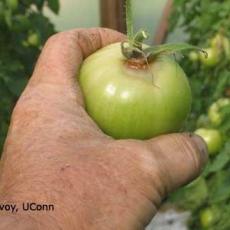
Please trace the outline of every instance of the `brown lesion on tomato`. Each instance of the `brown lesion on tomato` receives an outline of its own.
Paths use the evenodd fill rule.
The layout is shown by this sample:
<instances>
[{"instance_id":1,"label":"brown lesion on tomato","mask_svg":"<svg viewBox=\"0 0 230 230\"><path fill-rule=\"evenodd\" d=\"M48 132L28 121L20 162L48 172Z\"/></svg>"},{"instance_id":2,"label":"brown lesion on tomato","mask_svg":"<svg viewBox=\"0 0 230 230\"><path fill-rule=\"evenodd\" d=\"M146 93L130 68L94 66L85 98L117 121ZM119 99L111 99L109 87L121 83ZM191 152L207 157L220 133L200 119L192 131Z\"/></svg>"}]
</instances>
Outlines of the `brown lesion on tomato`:
<instances>
[{"instance_id":1,"label":"brown lesion on tomato","mask_svg":"<svg viewBox=\"0 0 230 230\"><path fill-rule=\"evenodd\" d=\"M147 60L144 58L131 58L126 60L125 61L125 65L130 68L132 69L141 70L148 70L149 67L148 64Z\"/></svg>"}]
</instances>

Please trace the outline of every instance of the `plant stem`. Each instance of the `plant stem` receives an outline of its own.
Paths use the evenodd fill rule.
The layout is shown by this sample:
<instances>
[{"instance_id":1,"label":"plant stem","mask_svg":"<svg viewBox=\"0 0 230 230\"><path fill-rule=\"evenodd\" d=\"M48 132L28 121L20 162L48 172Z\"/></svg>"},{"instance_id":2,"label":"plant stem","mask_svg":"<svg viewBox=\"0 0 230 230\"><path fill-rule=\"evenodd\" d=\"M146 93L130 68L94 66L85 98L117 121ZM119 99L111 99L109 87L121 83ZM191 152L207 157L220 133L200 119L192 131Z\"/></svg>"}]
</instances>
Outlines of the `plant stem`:
<instances>
[{"instance_id":1,"label":"plant stem","mask_svg":"<svg viewBox=\"0 0 230 230\"><path fill-rule=\"evenodd\" d=\"M126 21L127 31L127 35L130 42L133 38L133 19L132 4L132 0L126 0Z\"/></svg>"}]
</instances>

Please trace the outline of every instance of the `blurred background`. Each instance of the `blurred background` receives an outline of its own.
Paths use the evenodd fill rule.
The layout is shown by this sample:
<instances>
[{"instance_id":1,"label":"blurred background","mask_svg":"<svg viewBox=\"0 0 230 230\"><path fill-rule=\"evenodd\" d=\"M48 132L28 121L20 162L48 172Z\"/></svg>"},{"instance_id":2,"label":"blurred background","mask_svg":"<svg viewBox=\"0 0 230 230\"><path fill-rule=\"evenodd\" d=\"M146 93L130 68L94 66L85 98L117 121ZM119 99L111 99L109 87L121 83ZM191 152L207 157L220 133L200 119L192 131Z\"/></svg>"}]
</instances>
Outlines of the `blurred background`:
<instances>
[{"instance_id":1,"label":"blurred background","mask_svg":"<svg viewBox=\"0 0 230 230\"><path fill-rule=\"evenodd\" d=\"M204 48L208 54L208 59L196 52L185 52L178 60L188 76L193 91L193 104L191 114L187 121L186 130L195 132L203 137L207 143L209 149L210 159L207 167L198 179L173 194L169 197L148 229L161 230L183 229L200 230L230 230L230 87L230 0L147 0L143 1L133 0L134 26L136 31L142 28L146 29L151 34L148 44L159 44L167 42L186 42ZM37 58L45 42L49 36L57 32L78 27L93 27L100 26L112 28L122 32L126 32L124 6L125 0L20 0L0 0L0 152L2 150L8 127L12 110L16 102L32 73Z\"/></svg>"}]
</instances>

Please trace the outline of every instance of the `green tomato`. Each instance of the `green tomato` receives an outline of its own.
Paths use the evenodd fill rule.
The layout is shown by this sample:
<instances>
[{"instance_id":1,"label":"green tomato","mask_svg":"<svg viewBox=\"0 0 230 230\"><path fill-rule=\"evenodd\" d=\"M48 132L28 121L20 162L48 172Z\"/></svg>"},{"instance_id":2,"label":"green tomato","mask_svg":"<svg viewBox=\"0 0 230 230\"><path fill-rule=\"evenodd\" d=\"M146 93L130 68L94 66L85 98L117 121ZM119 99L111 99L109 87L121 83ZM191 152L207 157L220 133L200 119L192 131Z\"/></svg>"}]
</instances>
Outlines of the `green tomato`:
<instances>
[{"instance_id":1,"label":"green tomato","mask_svg":"<svg viewBox=\"0 0 230 230\"><path fill-rule=\"evenodd\" d=\"M202 227L206 228L210 226L214 223L215 216L211 209L207 209L203 210L200 214L200 220Z\"/></svg>"},{"instance_id":2,"label":"green tomato","mask_svg":"<svg viewBox=\"0 0 230 230\"><path fill-rule=\"evenodd\" d=\"M195 131L195 133L203 138L207 145L209 154L212 155L216 154L221 149L222 145L223 142L222 137L219 131L215 129L210 129L200 128Z\"/></svg>"},{"instance_id":3,"label":"green tomato","mask_svg":"<svg viewBox=\"0 0 230 230\"><path fill-rule=\"evenodd\" d=\"M230 46L229 39L222 34L218 33L211 41L211 46L215 49L221 50L224 51L226 57L230 58Z\"/></svg>"},{"instance_id":4,"label":"green tomato","mask_svg":"<svg viewBox=\"0 0 230 230\"><path fill-rule=\"evenodd\" d=\"M193 62L195 62L199 60L199 54L197 52L193 51L192 50L189 54L189 59Z\"/></svg>"},{"instance_id":5,"label":"green tomato","mask_svg":"<svg viewBox=\"0 0 230 230\"><path fill-rule=\"evenodd\" d=\"M223 35L218 33L219 34L217 34L211 39L210 43L211 47L215 48L220 47L222 47L223 39Z\"/></svg>"},{"instance_id":6,"label":"green tomato","mask_svg":"<svg viewBox=\"0 0 230 230\"><path fill-rule=\"evenodd\" d=\"M223 118L221 113L221 109L227 106L230 106L230 98L222 98L218 100L211 105L208 110L208 115L209 119L214 126L219 126L222 122Z\"/></svg>"},{"instance_id":7,"label":"green tomato","mask_svg":"<svg viewBox=\"0 0 230 230\"><path fill-rule=\"evenodd\" d=\"M6 4L9 8L10 9L13 11L17 9L18 7L18 0L6 0Z\"/></svg>"},{"instance_id":8,"label":"green tomato","mask_svg":"<svg viewBox=\"0 0 230 230\"><path fill-rule=\"evenodd\" d=\"M40 43L40 37L38 33L33 33L29 35L27 41L28 44L32 46L38 47Z\"/></svg>"},{"instance_id":9,"label":"green tomato","mask_svg":"<svg viewBox=\"0 0 230 230\"><path fill-rule=\"evenodd\" d=\"M178 64L169 56L160 56L148 65L142 65L142 68L130 65L128 63L121 53L121 44L117 43L108 46L100 50L93 54L85 60L81 68L79 82L85 98L86 109L89 114L105 133L115 138L126 138L147 139L161 134L179 131L190 111L191 103L191 91L188 81L184 72Z\"/></svg>"},{"instance_id":10,"label":"green tomato","mask_svg":"<svg viewBox=\"0 0 230 230\"><path fill-rule=\"evenodd\" d=\"M209 207L205 209L201 210L200 214L199 218L200 216L200 222L202 227L205 228L205 229L210 227L214 225L218 220L220 216L219 210L216 207L212 206L214 207Z\"/></svg>"},{"instance_id":11,"label":"green tomato","mask_svg":"<svg viewBox=\"0 0 230 230\"><path fill-rule=\"evenodd\" d=\"M203 50L206 51L208 56L207 57L203 54L200 54L200 58L201 62L204 66L211 67L216 66L219 61L220 57L219 59L219 53L216 49L212 48L208 48Z\"/></svg>"}]
</instances>

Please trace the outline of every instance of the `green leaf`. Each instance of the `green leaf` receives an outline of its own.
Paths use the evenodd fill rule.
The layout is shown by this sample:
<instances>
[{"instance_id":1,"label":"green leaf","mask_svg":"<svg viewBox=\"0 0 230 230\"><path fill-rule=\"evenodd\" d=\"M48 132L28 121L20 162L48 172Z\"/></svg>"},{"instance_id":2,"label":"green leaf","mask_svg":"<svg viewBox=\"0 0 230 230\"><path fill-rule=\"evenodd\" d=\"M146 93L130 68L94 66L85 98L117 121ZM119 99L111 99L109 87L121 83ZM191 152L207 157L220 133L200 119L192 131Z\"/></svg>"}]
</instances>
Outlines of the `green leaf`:
<instances>
[{"instance_id":1,"label":"green leaf","mask_svg":"<svg viewBox=\"0 0 230 230\"><path fill-rule=\"evenodd\" d=\"M58 14L60 9L60 7L59 0L48 0L48 7L56 14Z\"/></svg>"},{"instance_id":2,"label":"green leaf","mask_svg":"<svg viewBox=\"0 0 230 230\"><path fill-rule=\"evenodd\" d=\"M153 59L157 56L163 54L174 54L174 53L183 51L188 50L196 50L202 52L207 56L207 54L203 49L199 48L199 47L184 43L179 43L175 44L165 44L157 46L149 47L144 50L144 52L148 58Z\"/></svg>"},{"instance_id":3,"label":"green leaf","mask_svg":"<svg viewBox=\"0 0 230 230\"><path fill-rule=\"evenodd\" d=\"M225 203L221 204L219 211L221 211L220 220L213 226L214 228L212 229L217 230L215 229L220 230L229 230L230 228L230 217L229 219L230 213L230 205Z\"/></svg>"},{"instance_id":4,"label":"green leaf","mask_svg":"<svg viewBox=\"0 0 230 230\"><path fill-rule=\"evenodd\" d=\"M200 177L198 178L186 186L176 192L177 193L172 194L170 200L176 201L178 205L182 207L187 209L188 208L193 209L203 205L202 204L206 201L206 200L208 196L208 191L206 182L204 178L202 177Z\"/></svg>"},{"instance_id":5,"label":"green leaf","mask_svg":"<svg viewBox=\"0 0 230 230\"><path fill-rule=\"evenodd\" d=\"M18 4L19 4L18 0L6 0L6 3L7 7L13 11L17 9L18 8Z\"/></svg>"},{"instance_id":6,"label":"green leaf","mask_svg":"<svg viewBox=\"0 0 230 230\"><path fill-rule=\"evenodd\" d=\"M13 27L12 26L12 12L9 8L8 10L5 10L4 13L4 17L5 21L9 28Z\"/></svg>"},{"instance_id":7,"label":"green leaf","mask_svg":"<svg viewBox=\"0 0 230 230\"><path fill-rule=\"evenodd\" d=\"M28 80L26 77L22 78L21 76L21 78L17 77L13 77L15 78L11 78L10 83L8 86L9 91L10 91L14 96L19 97L22 92L22 91L25 87L26 84Z\"/></svg>"},{"instance_id":8,"label":"green leaf","mask_svg":"<svg viewBox=\"0 0 230 230\"><path fill-rule=\"evenodd\" d=\"M208 184L209 192L209 199L211 203L215 203L224 201L225 200L230 198L230 188L229 190L230 184L230 171L228 170L221 170L223 171L219 171L209 180Z\"/></svg>"},{"instance_id":9,"label":"green leaf","mask_svg":"<svg viewBox=\"0 0 230 230\"><path fill-rule=\"evenodd\" d=\"M37 7L39 11L42 11L44 4L45 0L37 0L33 1L34 3Z\"/></svg>"},{"instance_id":10,"label":"green leaf","mask_svg":"<svg viewBox=\"0 0 230 230\"><path fill-rule=\"evenodd\" d=\"M204 173L205 176L207 176L211 173L215 173L225 168L225 167L229 162L230 164L230 141L228 141L227 143L226 141L224 148L213 160L209 162L209 164L205 170Z\"/></svg>"}]
</instances>

